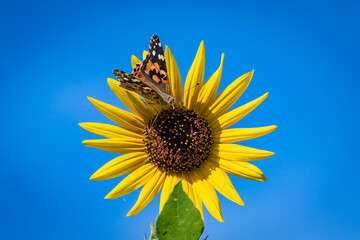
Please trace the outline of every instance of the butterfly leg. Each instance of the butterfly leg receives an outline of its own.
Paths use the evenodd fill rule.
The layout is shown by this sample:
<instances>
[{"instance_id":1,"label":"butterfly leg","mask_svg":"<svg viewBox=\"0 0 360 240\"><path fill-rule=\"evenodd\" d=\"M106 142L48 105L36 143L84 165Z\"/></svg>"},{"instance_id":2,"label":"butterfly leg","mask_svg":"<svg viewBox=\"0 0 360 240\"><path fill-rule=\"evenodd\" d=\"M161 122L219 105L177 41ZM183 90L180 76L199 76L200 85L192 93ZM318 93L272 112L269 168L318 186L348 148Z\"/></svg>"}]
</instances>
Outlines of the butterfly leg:
<instances>
[{"instance_id":1,"label":"butterfly leg","mask_svg":"<svg viewBox=\"0 0 360 240\"><path fill-rule=\"evenodd\" d=\"M157 114L154 119L150 128L151 130L153 126L159 115L158 111ZM155 109L155 111L156 111L156 110Z\"/></svg>"}]
</instances>

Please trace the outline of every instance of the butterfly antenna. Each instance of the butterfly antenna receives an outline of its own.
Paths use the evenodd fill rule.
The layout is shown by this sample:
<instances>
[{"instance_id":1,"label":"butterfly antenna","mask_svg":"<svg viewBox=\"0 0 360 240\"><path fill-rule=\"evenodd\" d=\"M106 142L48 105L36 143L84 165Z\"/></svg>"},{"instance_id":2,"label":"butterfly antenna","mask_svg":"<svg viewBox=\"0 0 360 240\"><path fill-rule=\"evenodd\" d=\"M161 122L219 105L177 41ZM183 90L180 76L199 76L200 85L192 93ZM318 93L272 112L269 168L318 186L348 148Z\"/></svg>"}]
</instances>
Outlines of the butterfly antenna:
<instances>
[{"instance_id":1,"label":"butterfly antenna","mask_svg":"<svg viewBox=\"0 0 360 240\"><path fill-rule=\"evenodd\" d=\"M196 84L185 91L184 92L184 93L192 89L193 88L197 87L200 83L201 82L197 82Z\"/></svg>"}]
</instances>

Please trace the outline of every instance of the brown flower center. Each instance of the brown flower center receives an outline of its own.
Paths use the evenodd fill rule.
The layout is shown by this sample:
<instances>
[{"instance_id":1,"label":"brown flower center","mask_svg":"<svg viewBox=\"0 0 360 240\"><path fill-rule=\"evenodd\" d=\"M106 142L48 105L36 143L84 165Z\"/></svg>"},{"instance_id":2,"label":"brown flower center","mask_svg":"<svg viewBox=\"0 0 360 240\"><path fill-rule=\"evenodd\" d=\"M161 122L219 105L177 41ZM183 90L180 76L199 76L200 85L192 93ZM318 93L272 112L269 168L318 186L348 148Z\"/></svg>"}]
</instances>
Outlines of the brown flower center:
<instances>
[{"instance_id":1,"label":"brown flower center","mask_svg":"<svg viewBox=\"0 0 360 240\"><path fill-rule=\"evenodd\" d=\"M210 153L210 148L213 142L211 131L208 124L204 118L198 115L192 110L187 109L183 107L170 108L162 110L159 114L149 121L147 126L144 132L145 136L144 140L145 144L145 151L149 156L150 162L169 173L169 172L173 172L177 173L182 172L188 172L195 168L198 168L206 160Z\"/></svg>"}]
</instances>

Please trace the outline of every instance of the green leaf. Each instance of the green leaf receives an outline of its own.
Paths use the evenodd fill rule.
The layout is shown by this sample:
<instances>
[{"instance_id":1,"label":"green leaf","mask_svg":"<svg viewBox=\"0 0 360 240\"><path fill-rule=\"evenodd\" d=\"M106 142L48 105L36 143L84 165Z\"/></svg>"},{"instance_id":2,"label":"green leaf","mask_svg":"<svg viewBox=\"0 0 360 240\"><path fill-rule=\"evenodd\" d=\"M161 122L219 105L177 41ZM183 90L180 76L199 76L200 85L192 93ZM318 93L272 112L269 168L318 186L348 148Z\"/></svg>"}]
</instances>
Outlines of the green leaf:
<instances>
[{"instance_id":1,"label":"green leaf","mask_svg":"<svg viewBox=\"0 0 360 240\"><path fill-rule=\"evenodd\" d=\"M204 229L204 224L200 212L193 203L184 191L183 192L181 181L174 187L173 191L170 195L163 209L156 222L156 230L157 236L159 240L198 240L200 237Z\"/></svg>"},{"instance_id":2,"label":"green leaf","mask_svg":"<svg viewBox=\"0 0 360 240\"><path fill-rule=\"evenodd\" d=\"M151 223L150 225L151 229L151 233L149 239L150 240L158 240L156 233L156 226Z\"/></svg>"}]
</instances>

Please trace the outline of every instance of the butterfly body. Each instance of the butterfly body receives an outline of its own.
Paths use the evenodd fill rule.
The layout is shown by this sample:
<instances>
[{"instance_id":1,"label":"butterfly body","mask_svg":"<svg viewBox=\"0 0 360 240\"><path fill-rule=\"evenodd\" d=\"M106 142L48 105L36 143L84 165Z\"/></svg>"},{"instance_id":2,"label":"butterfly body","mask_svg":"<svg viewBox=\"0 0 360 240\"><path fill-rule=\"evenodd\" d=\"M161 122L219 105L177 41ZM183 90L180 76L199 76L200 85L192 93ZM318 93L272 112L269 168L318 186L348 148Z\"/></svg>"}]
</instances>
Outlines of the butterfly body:
<instances>
[{"instance_id":1,"label":"butterfly body","mask_svg":"<svg viewBox=\"0 0 360 240\"><path fill-rule=\"evenodd\" d=\"M147 55L141 64L136 64L133 71L130 75L122 71L118 70L113 71L114 75L118 78L120 82L120 86L128 90L133 91L141 95L145 98L149 99L156 102L161 105L174 104L176 100L170 94L170 88L167 76L168 76L164 54L161 43L159 39L156 35L153 35L150 41L149 51Z\"/></svg>"}]
</instances>

